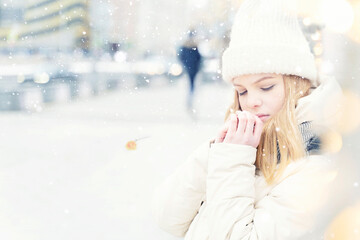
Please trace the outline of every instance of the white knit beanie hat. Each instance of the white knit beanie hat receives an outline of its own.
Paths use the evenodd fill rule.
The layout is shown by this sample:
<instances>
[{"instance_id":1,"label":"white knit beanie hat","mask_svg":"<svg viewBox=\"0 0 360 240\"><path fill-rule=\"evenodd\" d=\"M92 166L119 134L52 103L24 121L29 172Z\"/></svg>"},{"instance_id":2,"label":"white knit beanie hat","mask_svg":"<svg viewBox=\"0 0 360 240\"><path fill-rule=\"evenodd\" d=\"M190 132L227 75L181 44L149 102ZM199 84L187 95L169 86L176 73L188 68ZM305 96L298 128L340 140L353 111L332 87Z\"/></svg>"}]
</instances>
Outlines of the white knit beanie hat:
<instances>
[{"instance_id":1,"label":"white knit beanie hat","mask_svg":"<svg viewBox=\"0 0 360 240\"><path fill-rule=\"evenodd\" d=\"M309 45L299 26L296 15L288 9L292 0L245 0L238 11L232 28L230 45L225 51L222 58L222 69L223 79L227 82L231 82L233 78L240 75L249 74L270 73L295 75L309 79L313 86L317 86L317 72L314 57L310 50Z\"/></svg>"}]
</instances>

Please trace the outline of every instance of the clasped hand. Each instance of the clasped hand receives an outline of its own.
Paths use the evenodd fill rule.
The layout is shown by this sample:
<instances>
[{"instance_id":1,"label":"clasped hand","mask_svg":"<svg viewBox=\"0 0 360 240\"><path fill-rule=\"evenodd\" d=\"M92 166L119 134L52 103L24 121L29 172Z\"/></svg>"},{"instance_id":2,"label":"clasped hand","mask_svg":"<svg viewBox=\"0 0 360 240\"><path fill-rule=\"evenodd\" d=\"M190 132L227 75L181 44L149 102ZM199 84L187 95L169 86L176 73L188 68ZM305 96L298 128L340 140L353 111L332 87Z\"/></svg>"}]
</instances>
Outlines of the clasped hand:
<instances>
[{"instance_id":1,"label":"clasped hand","mask_svg":"<svg viewBox=\"0 0 360 240\"><path fill-rule=\"evenodd\" d=\"M231 113L230 118L226 122L219 132L215 140L215 143L227 143L247 145L257 148L259 144L260 139L263 127L263 123L260 118L253 114L249 112L245 111L239 111L236 113Z\"/></svg>"}]
</instances>

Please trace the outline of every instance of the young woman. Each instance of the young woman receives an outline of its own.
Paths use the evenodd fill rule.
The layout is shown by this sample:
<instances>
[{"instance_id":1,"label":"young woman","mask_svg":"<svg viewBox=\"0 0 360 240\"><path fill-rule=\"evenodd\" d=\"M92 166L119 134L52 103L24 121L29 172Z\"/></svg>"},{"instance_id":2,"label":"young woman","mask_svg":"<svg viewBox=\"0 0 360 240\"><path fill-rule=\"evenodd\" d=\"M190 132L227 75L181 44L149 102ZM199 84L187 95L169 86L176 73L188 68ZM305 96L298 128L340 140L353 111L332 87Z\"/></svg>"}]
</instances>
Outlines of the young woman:
<instances>
[{"instance_id":1,"label":"young woman","mask_svg":"<svg viewBox=\"0 0 360 240\"><path fill-rule=\"evenodd\" d=\"M244 2L237 15L232 30L230 46L223 54L223 79L232 84L235 90L234 101L226 114L224 125L216 137L200 146L154 193L153 210L157 222L162 229L176 236L199 240L224 240L267 239L271 240L298 239L313 231L319 224L317 218L326 199L330 185L336 175L333 164L321 150L320 138L314 128L320 126L328 126L332 121L333 116L327 111L322 111L324 105L332 97L341 93L340 87L332 77L317 76L314 59L297 23L296 18L284 11L284 0L250 0Z\"/></svg>"}]
</instances>

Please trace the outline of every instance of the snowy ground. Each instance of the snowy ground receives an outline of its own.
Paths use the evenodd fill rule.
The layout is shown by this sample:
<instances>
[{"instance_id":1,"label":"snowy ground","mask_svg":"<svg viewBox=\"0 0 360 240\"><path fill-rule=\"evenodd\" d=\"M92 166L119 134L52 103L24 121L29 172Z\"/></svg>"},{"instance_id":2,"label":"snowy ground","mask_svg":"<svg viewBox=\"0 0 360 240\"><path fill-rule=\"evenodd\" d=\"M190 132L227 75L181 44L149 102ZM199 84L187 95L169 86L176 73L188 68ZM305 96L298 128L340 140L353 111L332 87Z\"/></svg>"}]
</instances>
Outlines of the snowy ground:
<instances>
[{"instance_id":1,"label":"snowy ground","mask_svg":"<svg viewBox=\"0 0 360 240\"><path fill-rule=\"evenodd\" d=\"M195 123L185 110L186 82L183 80L173 86L159 86L134 90L122 90L107 93L101 96L79 100L70 104L47 105L41 113L30 114L10 112L0 114L1 131L0 150L1 157L0 184L0 239L43 240L85 239L90 240L107 239L174 239L154 225L150 213L150 200L153 189L167 175L195 148L204 141L213 136L221 125L225 110L231 98L230 89L224 85L207 85L199 86L195 106L197 110L197 119ZM149 136L149 138L139 141L137 151L127 151L124 144L129 140Z\"/></svg>"},{"instance_id":2,"label":"snowy ground","mask_svg":"<svg viewBox=\"0 0 360 240\"><path fill-rule=\"evenodd\" d=\"M175 85L109 92L101 96L79 100L70 104L47 105L41 113L30 114L22 113L0 113L1 130L0 135L0 239L9 240L59 240L84 239L88 240L137 239L176 239L161 231L153 222L150 213L150 200L153 189L184 160L189 153L204 141L215 135L222 122L225 110L232 98L231 89L225 85L199 85L196 101L197 121L193 121L185 111L186 84L184 80ZM358 175L350 174L345 181L349 189L354 189L353 197L359 189L355 183L360 180ZM125 149L125 143L130 140L146 136L151 136L139 142L137 150L129 151ZM354 140L359 141L359 134L354 135L344 141L344 146L354 146ZM354 149L353 158L357 156Z\"/></svg>"}]
</instances>

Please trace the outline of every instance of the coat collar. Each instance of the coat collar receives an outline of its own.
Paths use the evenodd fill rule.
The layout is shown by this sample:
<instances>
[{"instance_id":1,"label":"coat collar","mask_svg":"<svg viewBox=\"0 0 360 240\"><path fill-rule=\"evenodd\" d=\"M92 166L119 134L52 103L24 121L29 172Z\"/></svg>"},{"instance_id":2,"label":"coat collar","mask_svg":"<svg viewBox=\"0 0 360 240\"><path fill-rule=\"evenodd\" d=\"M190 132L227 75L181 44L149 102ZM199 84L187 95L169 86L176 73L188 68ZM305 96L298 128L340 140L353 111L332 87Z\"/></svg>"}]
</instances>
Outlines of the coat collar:
<instances>
[{"instance_id":1,"label":"coat collar","mask_svg":"<svg viewBox=\"0 0 360 240\"><path fill-rule=\"evenodd\" d=\"M339 111L339 104L342 93L341 87L334 77L324 76L320 76L319 82L322 83L316 88L311 90L310 94L304 97L299 99L295 111L295 115L298 125L299 125L305 122L311 122L314 130L319 130L331 127L336 125L337 118Z\"/></svg>"}]
</instances>

